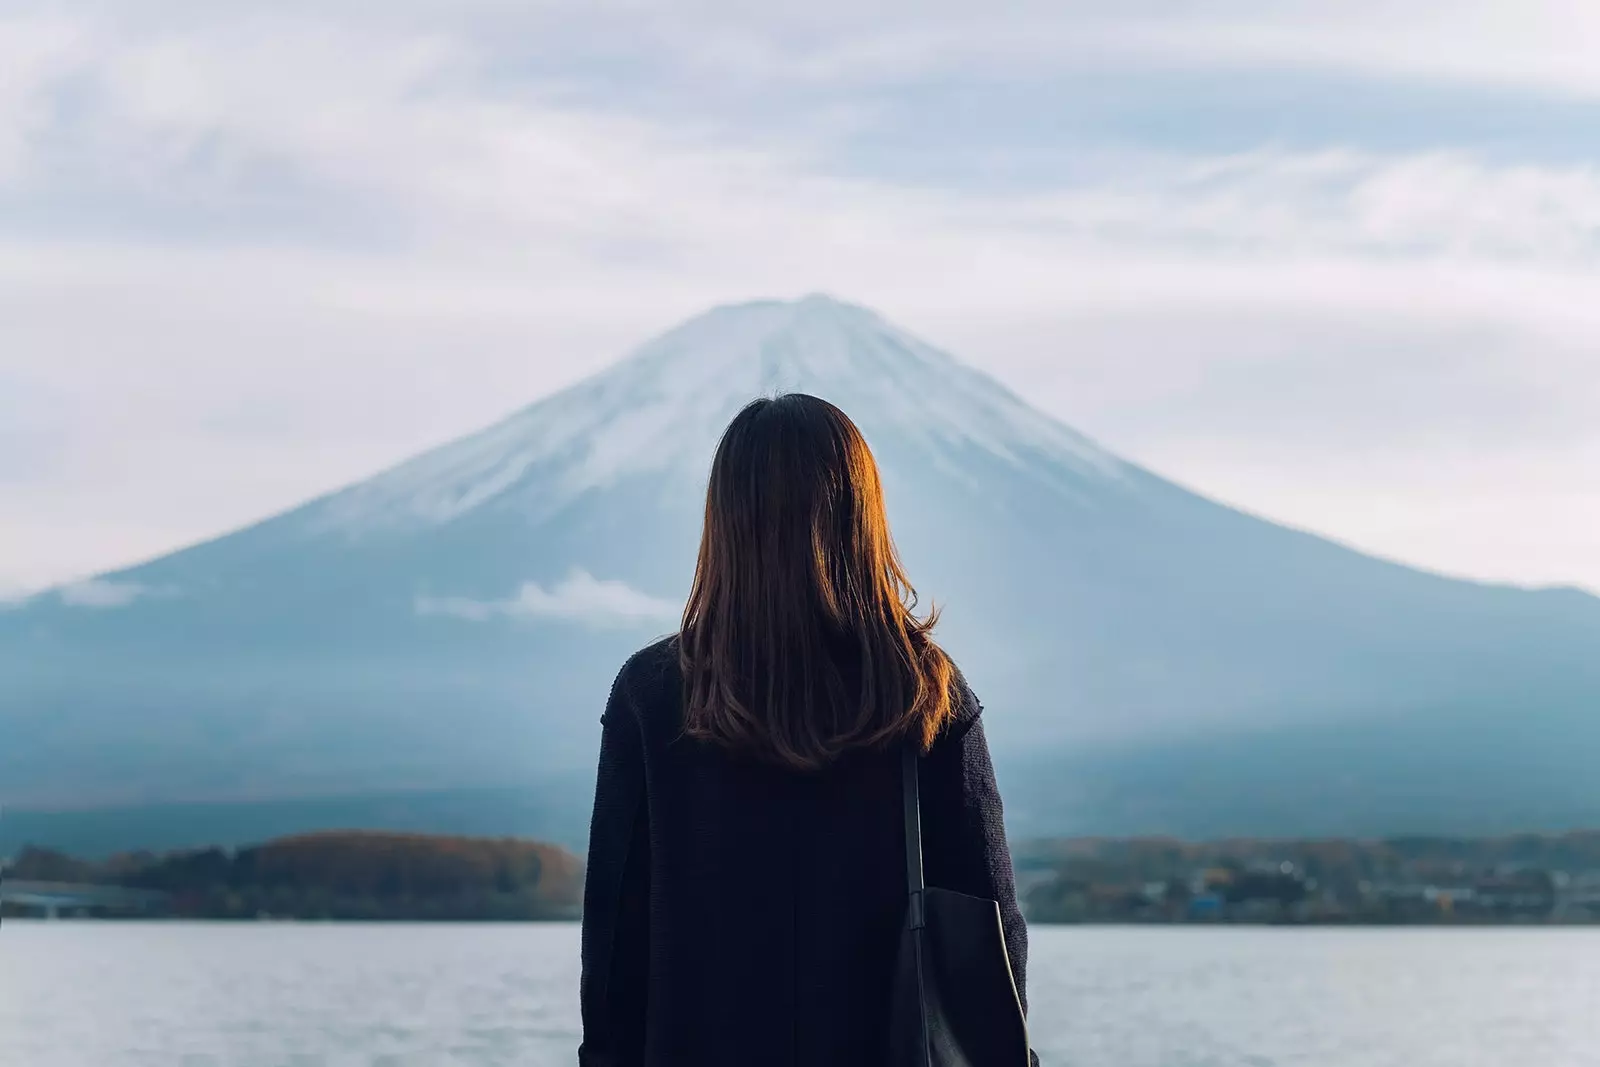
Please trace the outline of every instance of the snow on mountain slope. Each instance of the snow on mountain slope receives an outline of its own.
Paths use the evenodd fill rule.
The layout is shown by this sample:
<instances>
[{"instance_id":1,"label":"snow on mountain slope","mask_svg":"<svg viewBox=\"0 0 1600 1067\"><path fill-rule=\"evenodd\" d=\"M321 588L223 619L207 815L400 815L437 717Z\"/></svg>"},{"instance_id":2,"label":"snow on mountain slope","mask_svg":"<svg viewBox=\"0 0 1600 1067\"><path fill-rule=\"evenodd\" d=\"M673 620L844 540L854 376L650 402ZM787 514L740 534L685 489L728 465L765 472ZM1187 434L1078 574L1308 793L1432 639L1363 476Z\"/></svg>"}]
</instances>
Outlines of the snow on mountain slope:
<instances>
[{"instance_id":1,"label":"snow on mountain slope","mask_svg":"<svg viewBox=\"0 0 1600 1067\"><path fill-rule=\"evenodd\" d=\"M1044 462L1110 481L1122 477L1123 463L1075 432L1026 405L996 383L863 309L816 295L794 303L768 302L720 308L676 328L608 370L543 401L472 437L440 448L333 497L304 517L309 526L355 534L382 525L446 523L490 502L520 493L530 521L549 515L584 493L610 488L629 475L669 475L688 486L702 481L717 438L737 409L754 397L792 390L820 391L879 430L923 446L929 454L970 446L1015 465Z\"/></svg>"}]
</instances>

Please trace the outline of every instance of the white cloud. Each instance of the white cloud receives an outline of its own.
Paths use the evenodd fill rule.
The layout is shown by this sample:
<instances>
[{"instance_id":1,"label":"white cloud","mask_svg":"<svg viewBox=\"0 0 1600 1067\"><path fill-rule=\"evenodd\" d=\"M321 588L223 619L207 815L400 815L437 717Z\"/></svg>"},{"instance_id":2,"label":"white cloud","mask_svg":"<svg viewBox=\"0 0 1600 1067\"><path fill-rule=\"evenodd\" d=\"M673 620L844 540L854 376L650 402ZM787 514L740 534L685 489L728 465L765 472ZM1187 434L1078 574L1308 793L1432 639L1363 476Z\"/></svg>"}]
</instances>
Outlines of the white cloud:
<instances>
[{"instance_id":1,"label":"white cloud","mask_svg":"<svg viewBox=\"0 0 1600 1067\"><path fill-rule=\"evenodd\" d=\"M98 609L111 609L125 607L137 600L156 591L139 583L104 579L87 579L60 585L55 591L62 604L71 607Z\"/></svg>"},{"instance_id":2,"label":"white cloud","mask_svg":"<svg viewBox=\"0 0 1600 1067\"><path fill-rule=\"evenodd\" d=\"M1319 70L1442 82L1517 86L1585 96L1600 96L1600 71L1593 62L1593 42L1600 38L1600 8L1567 0L1346 0L1211 0L1203 5L1176 0L1131 0L1113 5L1094 0L1023 0L996 7L960 1L886 0L874 4L814 3L782 12L728 1L694 5L659 31L686 56L709 68L822 82L875 82L948 76L954 71L1007 77L1069 65L1108 68L1195 68L1292 71Z\"/></svg>"},{"instance_id":3,"label":"white cloud","mask_svg":"<svg viewBox=\"0 0 1600 1067\"><path fill-rule=\"evenodd\" d=\"M1590 93L1600 92L1600 77L1591 61L1591 44L1600 34L1600 10L1569 0L1213 0L1201 5L1181 0L1014 0L998 7L967 0L880 0L871 4L824 0L801 4L750 4L732 0L548 0L520 5L494 0L402 0L378 6L359 0L284 0L272 8L285 19L362 25L375 34L465 37L483 46L534 54L538 58L590 56L613 80L641 67L764 83L784 79L825 85L870 83L975 71L1001 76L1064 64L1229 66L1256 70L1321 68L1454 81L1478 81ZM190 0L146 0L137 23L108 0L80 0L74 7L130 26L149 23L206 28L243 21L238 7Z\"/></svg>"},{"instance_id":4,"label":"white cloud","mask_svg":"<svg viewBox=\"0 0 1600 1067\"><path fill-rule=\"evenodd\" d=\"M600 626L663 623L676 619L681 612L681 607L644 593L621 581L596 579L582 568L572 570L567 577L547 590L536 582L524 583L514 595L506 600L488 601L462 597L418 597L416 611L424 615L442 615L477 621L500 617L569 620Z\"/></svg>"},{"instance_id":5,"label":"white cloud","mask_svg":"<svg viewBox=\"0 0 1600 1067\"><path fill-rule=\"evenodd\" d=\"M690 78L726 80L742 86L799 83L814 87L854 87L960 76L1013 77L1072 68L1318 70L1440 82L1515 86L1586 96L1600 95L1600 74L1592 60L1592 44L1600 35L1600 8L1570 0L1251 0L1130 0L1114 5L1098 0L1016 0L997 7L966 0L884 0L871 4L824 0L802 5L747 4L734 0L551 0L523 5L493 0L402 0L377 6L362 0L284 0L268 9L188 0L145 0L136 17L110 0L77 0L66 5L16 0L10 33L24 57L38 55L40 35L85 24L127 40L160 33L207 44L220 38L271 46L300 28L306 54L352 63L351 82L359 81L375 48L397 38L513 56L559 88L586 77L616 82L656 76L669 85ZM280 97L256 99L268 108L297 94L297 86L284 83ZM365 41L370 47L347 50L334 30Z\"/></svg>"},{"instance_id":6,"label":"white cloud","mask_svg":"<svg viewBox=\"0 0 1600 1067\"><path fill-rule=\"evenodd\" d=\"M753 5L733 0L552 0L513 6L497 0L416 0L377 8L354 0L316 4L295 0L277 6L286 13L362 23L394 32L463 34L478 42L510 49L592 57L612 79L632 67L663 68L673 76L715 77L759 86L786 81L816 86L867 85L970 74L1007 77L1071 66L1326 70L1456 83L1477 82L1587 95L1600 95L1600 75L1592 61L1592 42L1600 37L1600 9L1570 0L1351 0L1212 0L1202 5L1179 0L1016 0L996 7L967 0L880 0L872 4L826 0L800 5ZM218 6L170 2L161 6L193 23L218 18Z\"/></svg>"},{"instance_id":7,"label":"white cloud","mask_svg":"<svg viewBox=\"0 0 1600 1067\"><path fill-rule=\"evenodd\" d=\"M1312 152L1259 151L1219 157L1130 159L1078 188L984 205L987 215L1055 237L1063 234L1112 249L1186 249L1225 257L1234 254L1300 259L1323 256L1402 257L1407 260L1572 266L1588 271L1600 264L1600 168L1594 165L1544 166L1487 163L1464 153L1436 151L1396 156L1336 149Z\"/></svg>"},{"instance_id":8,"label":"white cloud","mask_svg":"<svg viewBox=\"0 0 1600 1067\"><path fill-rule=\"evenodd\" d=\"M1220 4L1190 7L1187 18L1152 17L1109 24L1105 42L1153 59L1260 70L1318 69L1445 82L1515 86L1589 97L1600 96L1600 71L1593 61L1593 43L1600 38L1600 8L1567 0L1423 0L1399 5L1389 0L1356 0L1334 4L1313 0L1229 0Z\"/></svg>"}]
</instances>

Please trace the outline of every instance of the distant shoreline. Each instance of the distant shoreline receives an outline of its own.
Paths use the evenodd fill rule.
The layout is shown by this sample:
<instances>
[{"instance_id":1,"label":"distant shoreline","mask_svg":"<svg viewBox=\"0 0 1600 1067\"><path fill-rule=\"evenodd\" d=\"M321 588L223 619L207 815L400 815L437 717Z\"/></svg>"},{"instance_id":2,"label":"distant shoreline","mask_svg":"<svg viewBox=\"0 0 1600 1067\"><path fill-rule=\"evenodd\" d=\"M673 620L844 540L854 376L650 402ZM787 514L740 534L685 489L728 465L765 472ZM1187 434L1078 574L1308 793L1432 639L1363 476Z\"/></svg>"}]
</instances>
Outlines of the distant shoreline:
<instances>
[{"instance_id":1,"label":"distant shoreline","mask_svg":"<svg viewBox=\"0 0 1600 1067\"><path fill-rule=\"evenodd\" d=\"M1244 839L1194 843L1173 839L1049 839L1018 842L1013 852L1019 898L1030 925L1509 928L1600 926L1600 831L1488 838ZM230 922L472 923L577 921L582 903L583 861L568 849L536 840L337 830L291 836L235 849L211 848L125 854L90 862L45 849L26 848L0 870L0 917L212 920Z\"/></svg>"},{"instance_id":2,"label":"distant shoreline","mask_svg":"<svg viewBox=\"0 0 1600 1067\"><path fill-rule=\"evenodd\" d=\"M233 850L210 848L160 854L129 853L96 864L40 848L26 848L5 870L0 886L0 916L40 915L45 918L194 919L243 922L390 921L444 922L541 921L575 918L581 905L582 863L572 852L538 841L347 831L293 836Z\"/></svg>"},{"instance_id":3,"label":"distant shoreline","mask_svg":"<svg viewBox=\"0 0 1600 1067\"><path fill-rule=\"evenodd\" d=\"M1081 839L1026 842L1016 850L1019 891L1031 922L1151 925L1292 925L1394 927L1584 926L1600 923L1600 831L1552 835L1523 835L1493 838L1400 837L1380 840L1322 839L1290 840L1241 839L1196 843L1167 839Z\"/></svg>"}]
</instances>

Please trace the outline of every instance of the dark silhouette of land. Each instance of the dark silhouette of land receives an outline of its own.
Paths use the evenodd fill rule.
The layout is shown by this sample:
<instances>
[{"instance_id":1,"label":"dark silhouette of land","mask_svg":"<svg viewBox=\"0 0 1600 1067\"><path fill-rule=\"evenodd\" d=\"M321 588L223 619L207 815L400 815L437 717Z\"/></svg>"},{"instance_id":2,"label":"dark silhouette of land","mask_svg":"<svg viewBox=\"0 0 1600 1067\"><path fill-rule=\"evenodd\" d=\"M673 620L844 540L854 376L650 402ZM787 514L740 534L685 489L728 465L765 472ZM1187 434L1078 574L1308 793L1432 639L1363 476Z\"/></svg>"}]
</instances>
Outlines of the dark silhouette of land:
<instances>
[{"instance_id":1,"label":"dark silhouette of land","mask_svg":"<svg viewBox=\"0 0 1600 1067\"><path fill-rule=\"evenodd\" d=\"M1028 842L1016 848L1016 864L1029 918L1038 922L1245 922L1405 924L1600 923L1600 831L1556 835L1524 835L1490 838L1400 837L1381 840L1228 840L1200 844L1168 839L1083 839Z\"/></svg>"},{"instance_id":2,"label":"dark silhouette of land","mask_svg":"<svg viewBox=\"0 0 1600 1067\"><path fill-rule=\"evenodd\" d=\"M1054 839L1016 842L1013 853L1025 913L1033 923L1122 923L1519 924L1600 922L1600 831L1476 838L1402 837L1383 839L1233 839L1199 843L1166 838ZM194 919L405 920L559 920L579 917L583 874L580 857L561 847L535 840L364 831L299 834L245 847L125 853L94 862L44 848L24 847L3 871L7 886L22 887L0 906L3 913L114 917L160 915Z\"/></svg>"},{"instance_id":3,"label":"dark silhouette of land","mask_svg":"<svg viewBox=\"0 0 1600 1067\"><path fill-rule=\"evenodd\" d=\"M539 841L367 832L327 832L289 837L237 849L207 848L161 854L127 853L94 863L44 849L24 848L4 871L7 881L147 890L163 894L164 907L142 906L136 913L200 919L400 920L532 920L576 918L581 901L582 862L569 851ZM89 906L57 910L57 914L124 915L113 907ZM25 905L7 904L12 913L27 913Z\"/></svg>"}]
</instances>

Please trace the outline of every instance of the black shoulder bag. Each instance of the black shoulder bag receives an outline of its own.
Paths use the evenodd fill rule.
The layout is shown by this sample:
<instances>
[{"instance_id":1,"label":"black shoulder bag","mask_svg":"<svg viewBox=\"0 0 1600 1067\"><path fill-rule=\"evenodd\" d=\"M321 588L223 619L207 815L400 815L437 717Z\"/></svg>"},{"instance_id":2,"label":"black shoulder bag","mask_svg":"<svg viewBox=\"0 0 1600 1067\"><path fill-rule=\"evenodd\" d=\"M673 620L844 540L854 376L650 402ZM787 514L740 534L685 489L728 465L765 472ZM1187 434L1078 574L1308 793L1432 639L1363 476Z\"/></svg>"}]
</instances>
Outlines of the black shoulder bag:
<instances>
[{"instance_id":1,"label":"black shoulder bag","mask_svg":"<svg viewBox=\"0 0 1600 1067\"><path fill-rule=\"evenodd\" d=\"M902 768L908 907L896 969L889 1064L893 1067L1029 1067L1030 1055L1026 1024L1008 958L998 903L990 900L924 885L917 752L909 745L903 749Z\"/></svg>"}]
</instances>

